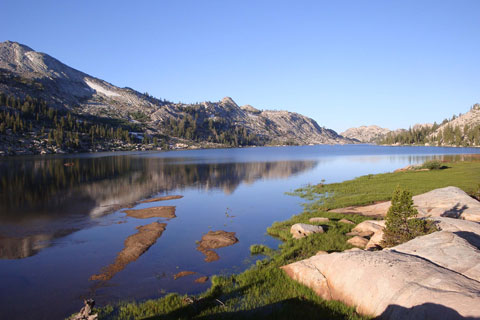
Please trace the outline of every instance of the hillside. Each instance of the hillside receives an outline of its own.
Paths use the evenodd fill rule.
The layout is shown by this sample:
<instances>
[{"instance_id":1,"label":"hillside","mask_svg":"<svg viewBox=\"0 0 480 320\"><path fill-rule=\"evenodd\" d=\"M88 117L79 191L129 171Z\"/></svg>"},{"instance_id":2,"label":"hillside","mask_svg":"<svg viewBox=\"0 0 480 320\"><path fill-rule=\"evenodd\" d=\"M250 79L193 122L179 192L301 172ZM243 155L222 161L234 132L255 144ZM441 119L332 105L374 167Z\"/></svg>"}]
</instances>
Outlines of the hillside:
<instances>
[{"instance_id":1,"label":"hillside","mask_svg":"<svg viewBox=\"0 0 480 320\"><path fill-rule=\"evenodd\" d=\"M449 119L446 119L440 124L435 123L431 124L416 125L406 130L388 133L379 143L384 144L407 144L443 146L480 146L480 104L474 104L467 113L453 116Z\"/></svg>"},{"instance_id":2,"label":"hillside","mask_svg":"<svg viewBox=\"0 0 480 320\"><path fill-rule=\"evenodd\" d=\"M428 138L432 141L436 141L444 145L480 146L480 104L475 104L468 112L453 118L449 121L440 125L439 127L430 134Z\"/></svg>"},{"instance_id":3,"label":"hillside","mask_svg":"<svg viewBox=\"0 0 480 320\"><path fill-rule=\"evenodd\" d=\"M369 126L362 126L354 128L350 128L340 134L344 137L356 140L363 143L374 143L382 139L387 133L391 132L391 130L374 125Z\"/></svg>"},{"instance_id":4,"label":"hillside","mask_svg":"<svg viewBox=\"0 0 480 320\"><path fill-rule=\"evenodd\" d=\"M72 68L52 57L15 42L6 41L0 44L0 154L48 153L59 152L171 148L300 144L353 143L352 139L344 138L332 130L321 127L312 119L294 112L261 110L248 105L240 107L230 98L226 97L220 101L191 104L174 103L143 94L129 88L121 88Z\"/></svg>"}]
</instances>

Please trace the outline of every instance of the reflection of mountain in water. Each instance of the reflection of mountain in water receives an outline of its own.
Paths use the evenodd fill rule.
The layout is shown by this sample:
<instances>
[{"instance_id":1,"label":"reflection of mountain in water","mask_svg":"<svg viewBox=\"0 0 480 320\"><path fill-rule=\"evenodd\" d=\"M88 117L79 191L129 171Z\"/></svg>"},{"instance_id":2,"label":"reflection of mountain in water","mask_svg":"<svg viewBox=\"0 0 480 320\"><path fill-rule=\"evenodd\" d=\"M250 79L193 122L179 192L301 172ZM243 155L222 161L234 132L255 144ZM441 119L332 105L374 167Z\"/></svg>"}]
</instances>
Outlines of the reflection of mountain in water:
<instances>
[{"instance_id":1,"label":"reflection of mountain in water","mask_svg":"<svg viewBox=\"0 0 480 320\"><path fill-rule=\"evenodd\" d=\"M181 188L192 187L203 189L220 189L227 193L232 193L242 182L251 183L261 179L285 178L315 167L317 161L297 161L197 164L179 164L178 159L144 158L137 158L126 156L72 159L40 159L36 158L4 160L0 162L0 257L9 259L26 257L34 254L50 244L52 240L96 223L93 218L133 203L154 194ZM74 166L64 166L68 162L72 162Z\"/></svg>"}]
</instances>

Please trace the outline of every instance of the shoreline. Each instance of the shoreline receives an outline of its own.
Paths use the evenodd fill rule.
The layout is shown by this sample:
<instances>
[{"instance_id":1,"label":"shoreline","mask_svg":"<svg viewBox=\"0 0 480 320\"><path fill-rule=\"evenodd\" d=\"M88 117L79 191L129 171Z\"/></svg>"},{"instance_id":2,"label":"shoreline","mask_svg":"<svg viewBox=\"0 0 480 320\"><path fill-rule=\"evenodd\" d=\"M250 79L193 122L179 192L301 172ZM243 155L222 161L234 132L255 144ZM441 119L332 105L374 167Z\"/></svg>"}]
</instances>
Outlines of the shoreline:
<instances>
[{"instance_id":1,"label":"shoreline","mask_svg":"<svg viewBox=\"0 0 480 320\"><path fill-rule=\"evenodd\" d=\"M267 308L273 310L268 316L287 320L291 315L297 315L299 307L306 307L304 316L312 318L322 314L330 318L345 319L343 318L360 319L370 318L356 313L354 309L336 301L324 301L311 290L289 279L278 267L313 256L320 250L331 252L343 251L352 247L346 243L346 233L351 232L352 226L339 224L339 220L345 218L358 223L372 218L355 215L347 215L326 211L330 209L350 205L363 205L383 200L389 200L392 190L399 182L406 183L414 195L447 185L456 185L471 194L477 191L475 182L480 180L480 162L452 162L450 169L433 171L417 171L395 172L364 176L339 183L311 186L296 190L296 195L306 199L314 195L315 200L305 204L303 212L285 221L273 223L267 230L268 234L283 241L277 249L259 246L251 247L252 254L261 254L265 258L241 273L228 276L213 276L211 287L204 292L191 298L196 301L192 305L184 301L189 296L172 293L154 300L126 302L115 305L110 305L100 309L100 319L126 319L134 315L150 316L183 317L192 318L198 316L217 318L226 312L233 318L241 319L260 314ZM307 222L310 218L319 216L329 218L327 232L295 241L290 237L290 226L296 223ZM369 189L352 197L341 194L343 189L351 190L353 186L360 186ZM335 191L339 195L335 198L322 198L322 193ZM232 292L236 292L241 288L240 296L231 299Z\"/></svg>"},{"instance_id":2,"label":"shoreline","mask_svg":"<svg viewBox=\"0 0 480 320\"><path fill-rule=\"evenodd\" d=\"M106 151L82 152L61 153L35 154L21 154L9 155L0 153L0 160L5 159L24 158L28 158L32 157L44 159L55 158L63 158L68 159L77 156L82 158L91 156L92 158L113 155L132 155L150 153L163 153L167 152L213 150L247 149L254 148L272 148L295 147L335 146L363 146L386 147L394 147L398 148L409 147L439 148L458 149L462 148L467 149L480 149L480 146L470 146L466 147L462 146L434 146L412 145L387 145L363 143L353 144L330 144L326 143L324 144L282 145L270 145L248 146L244 146L232 147L228 146L218 147L204 147L184 148L161 150L116 150ZM474 155L478 153L458 153L464 155ZM456 153L455 153L445 155L456 155Z\"/></svg>"}]
</instances>

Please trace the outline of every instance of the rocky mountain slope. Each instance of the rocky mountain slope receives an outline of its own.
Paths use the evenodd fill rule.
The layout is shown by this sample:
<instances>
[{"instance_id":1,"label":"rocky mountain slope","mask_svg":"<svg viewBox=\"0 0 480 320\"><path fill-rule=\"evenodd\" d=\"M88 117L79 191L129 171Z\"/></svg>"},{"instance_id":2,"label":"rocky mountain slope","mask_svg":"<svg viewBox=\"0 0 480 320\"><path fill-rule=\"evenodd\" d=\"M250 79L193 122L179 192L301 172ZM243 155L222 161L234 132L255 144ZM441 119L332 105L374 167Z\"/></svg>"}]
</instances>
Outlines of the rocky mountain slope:
<instances>
[{"instance_id":1,"label":"rocky mountain slope","mask_svg":"<svg viewBox=\"0 0 480 320\"><path fill-rule=\"evenodd\" d=\"M407 130L399 130L388 133L378 142L382 144L393 144L406 145L410 144L419 145L450 146L462 146L467 147L480 146L480 104L474 104L467 113L458 116L454 115L452 118L443 120L440 124L435 123L419 124L415 125Z\"/></svg>"},{"instance_id":2,"label":"rocky mountain slope","mask_svg":"<svg viewBox=\"0 0 480 320\"><path fill-rule=\"evenodd\" d=\"M356 128L351 128L341 133L342 136L365 143L372 143L392 145L420 145L443 146L458 146L469 147L480 146L480 104L474 104L466 114L453 115L452 118L443 120L439 125L437 122L432 123L416 124L408 129L398 129L393 131L375 126L363 126Z\"/></svg>"},{"instance_id":3,"label":"rocky mountain slope","mask_svg":"<svg viewBox=\"0 0 480 320\"><path fill-rule=\"evenodd\" d=\"M152 140L153 136L162 141L162 145L181 142L186 146L203 142L230 146L251 145L312 144L335 143L353 143L353 140L338 135L335 131L321 127L312 119L302 115L286 111L259 110L249 105L240 107L230 98L225 98L218 102L206 102L195 104L180 104L154 98L147 94L143 94L129 88L119 88L107 82L74 69L46 54L37 52L26 46L15 42L6 41L0 44L0 94L4 94L6 101L11 97L20 98L19 106L28 96L37 99L60 111L106 120L116 119L121 120L125 128L130 124L134 125ZM35 122L32 128L35 132Z\"/></svg>"},{"instance_id":4,"label":"rocky mountain slope","mask_svg":"<svg viewBox=\"0 0 480 320\"><path fill-rule=\"evenodd\" d=\"M391 132L391 130L374 125L369 126L362 126L354 128L350 128L340 134L344 137L357 140L363 143L374 143L378 141L384 137L387 133Z\"/></svg>"},{"instance_id":5,"label":"rocky mountain slope","mask_svg":"<svg viewBox=\"0 0 480 320\"><path fill-rule=\"evenodd\" d=\"M458 117L453 117L450 121L445 121L440 125L429 135L429 139L439 141L441 143L448 144L450 139L450 142L458 142L455 140L461 140L462 144L474 145L478 146L480 141L480 104L475 104L467 113L459 115Z\"/></svg>"}]
</instances>

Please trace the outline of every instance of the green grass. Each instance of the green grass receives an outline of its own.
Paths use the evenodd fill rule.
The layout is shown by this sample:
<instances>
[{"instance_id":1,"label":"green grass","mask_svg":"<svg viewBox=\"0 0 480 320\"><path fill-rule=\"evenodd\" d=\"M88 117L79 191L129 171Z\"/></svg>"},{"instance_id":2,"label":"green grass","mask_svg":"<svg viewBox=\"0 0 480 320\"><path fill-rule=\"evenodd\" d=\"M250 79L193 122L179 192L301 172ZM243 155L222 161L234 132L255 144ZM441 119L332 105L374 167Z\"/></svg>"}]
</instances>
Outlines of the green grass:
<instances>
[{"instance_id":1,"label":"green grass","mask_svg":"<svg viewBox=\"0 0 480 320\"><path fill-rule=\"evenodd\" d=\"M334 184L310 186L297 190L295 194L311 201L305 206L304 212L286 221L273 223L266 232L284 241L276 251L263 245L255 245L250 248L251 254L261 254L267 256L242 273L230 276L213 276L211 288L194 298L198 301L191 304L184 302L185 296L170 294L162 298L139 303L124 303L102 309L100 319L258 319L315 319L319 318L332 319L362 319L366 318L356 313L354 309L336 301L325 301L320 298L310 289L288 278L279 267L289 263L310 257L320 250L329 252L342 251L351 247L346 241L348 237L344 235L352 229L353 225L340 223L338 219L345 218L357 223L369 218L356 215L346 215L326 212L328 209L355 205L363 205L384 200L390 200L394 189L399 185L409 190L415 195L437 188L448 186L457 186L473 195L479 192L480 170L480 162L458 162L447 164L448 168L444 170L420 171L412 171L363 176L352 180ZM320 223L326 231L321 234L314 234L300 240L293 240L289 233L291 225L300 222L308 223L309 217L329 217L330 222Z\"/></svg>"},{"instance_id":2,"label":"green grass","mask_svg":"<svg viewBox=\"0 0 480 320\"><path fill-rule=\"evenodd\" d=\"M305 205L306 211L319 210L325 210L356 205L366 205L381 201L390 200L394 190L398 185L410 191L414 195L420 194L434 189L449 186L455 186L460 188L471 195L478 194L480 177L480 162L476 161L470 162L456 162L443 164L448 168L441 170L419 171L410 171L363 176L358 178L340 183L314 185L299 189L292 194L297 195L307 200L314 200Z\"/></svg>"},{"instance_id":3,"label":"green grass","mask_svg":"<svg viewBox=\"0 0 480 320\"><path fill-rule=\"evenodd\" d=\"M251 255L260 255L271 256L274 251L270 248L268 246L255 244L250 246L250 251Z\"/></svg>"}]
</instances>

